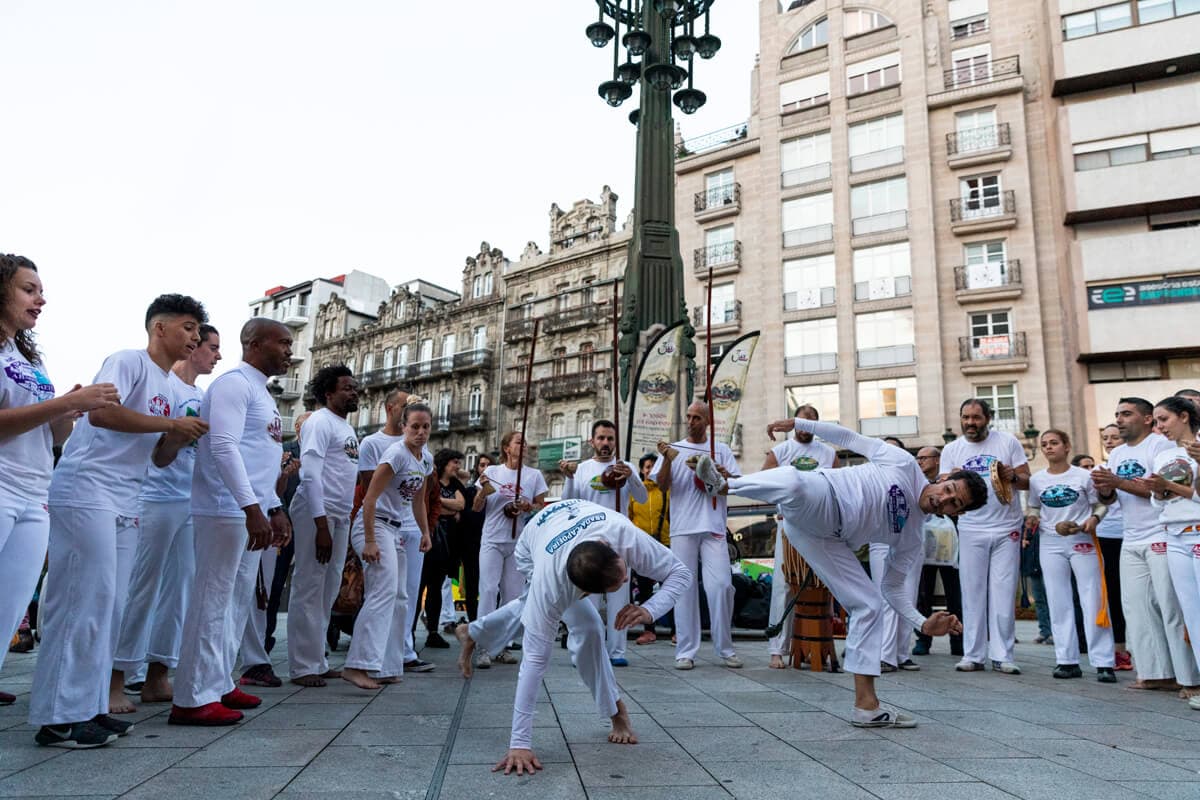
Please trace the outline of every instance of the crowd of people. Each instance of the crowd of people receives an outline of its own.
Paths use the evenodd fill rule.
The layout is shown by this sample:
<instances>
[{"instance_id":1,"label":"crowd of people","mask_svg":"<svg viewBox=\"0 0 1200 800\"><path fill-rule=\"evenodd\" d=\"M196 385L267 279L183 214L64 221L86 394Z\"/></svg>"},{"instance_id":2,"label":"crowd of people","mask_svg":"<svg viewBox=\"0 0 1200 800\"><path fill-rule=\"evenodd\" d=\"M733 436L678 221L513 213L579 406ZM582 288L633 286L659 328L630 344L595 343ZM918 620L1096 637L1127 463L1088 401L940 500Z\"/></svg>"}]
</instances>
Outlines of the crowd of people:
<instances>
[{"instance_id":1,"label":"crowd of people","mask_svg":"<svg viewBox=\"0 0 1200 800\"><path fill-rule=\"evenodd\" d=\"M753 499L777 507L776 564L788 541L849 616L843 664L855 679L852 725L912 728L913 717L878 701L874 680L883 672L915 669L944 634L961 672L1021 673L1014 656L1016 603L1030 577L1044 642L1055 647L1054 678L1080 678L1082 649L1100 682L1117 683L1116 671L1137 669L1131 688L1176 692L1200 710L1200 635L1200 595L1199 394L1187 390L1156 403L1123 397L1103 435L1106 458L1072 455L1068 433L1049 429L1038 443L1047 467L1033 474L1019 440L994 427L988 402L969 398L959 408L962 435L942 448L922 447L913 455L896 439L873 439L825 421L807 404L767 429L786 438L770 450L760 471L743 476L729 447L709 442L710 410L702 401L687 406L685 436L632 463L619 459L615 424L599 419L591 428L591 458L557 465L566 479L561 498L550 502L543 473L525 465L522 433L503 434L497 459L482 455L469 475L457 450L429 451L432 410L398 388L387 395L385 427L360 441L346 417L358 408L357 379L344 364L321 367L310 384L317 409L296 420L296 440L287 444L268 381L290 367L290 328L266 318L251 319L238 331L239 362L202 389L196 383L222 359L222 341L200 301L181 295L160 295L145 312L146 346L109 355L91 385L56 391L32 334L45 301L37 268L29 259L3 254L0 269L0 622L12 636L41 581L38 653L28 712L41 746L102 747L129 733L135 704L169 703L172 725L234 725L262 701L241 687L283 685L272 665L277 610L288 584L286 680L314 691L340 678L367 692L435 668L420 651L452 646L441 633L455 633L462 673L520 661L509 753L497 766L520 773L541 768L531 741L537 687L560 636L618 745L637 742L613 670L628 665L627 642L650 646L669 624L677 670L696 669L704 595L715 663L734 670L744 666L732 639L734 590L726 537L729 495ZM352 639L342 670L331 667L328 651L347 612ZM789 624L769 645L770 668L786 667L792 638ZM780 578L772 586L772 618L782 617L793 587ZM361 591L349 612L340 607L354 566L361 570ZM448 592L456 578L465 604L461 625ZM933 610L939 585L947 610ZM839 453L866 461L840 466Z\"/></svg>"}]
</instances>

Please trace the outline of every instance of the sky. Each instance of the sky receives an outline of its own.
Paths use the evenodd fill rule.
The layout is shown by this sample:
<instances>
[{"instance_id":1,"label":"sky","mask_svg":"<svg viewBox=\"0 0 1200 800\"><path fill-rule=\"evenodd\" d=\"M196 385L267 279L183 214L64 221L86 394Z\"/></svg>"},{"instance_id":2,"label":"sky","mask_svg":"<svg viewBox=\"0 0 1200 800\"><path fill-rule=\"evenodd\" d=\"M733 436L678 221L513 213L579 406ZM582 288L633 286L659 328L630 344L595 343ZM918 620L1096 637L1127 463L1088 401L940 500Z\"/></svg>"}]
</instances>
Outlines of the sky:
<instances>
[{"instance_id":1,"label":"sky","mask_svg":"<svg viewBox=\"0 0 1200 800\"><path fill-rule=\"evenodd\" d=\"M49 301L36 329L51 377L61 389L91 380L106 354L144 345L143 312L157 294L180 291L203 301L224 339L225 368L237 362L236 332L248 315L248 303L268 288L362 269L396 284L419 277L457 290L464 262L485 240L515 260L530 239L547 251L549 207L597 197L605 184L619 195L618 220L625 220L633 194L635 131L626 118L637 96L615 110L599 99L597 88L611 73L611 49L596 50L583 31L597 16L595 0L425 0L104 0L1 0L0 16L0 251L26 255L38 264ZM708 105L689 118L675 111L686 138L740 123L748 117L750 77L757 49L758 3L753 0L715 0L711 29L725 44L714 60L697 62L696 87L708 93Z\"/></svg>"}]
</instances>

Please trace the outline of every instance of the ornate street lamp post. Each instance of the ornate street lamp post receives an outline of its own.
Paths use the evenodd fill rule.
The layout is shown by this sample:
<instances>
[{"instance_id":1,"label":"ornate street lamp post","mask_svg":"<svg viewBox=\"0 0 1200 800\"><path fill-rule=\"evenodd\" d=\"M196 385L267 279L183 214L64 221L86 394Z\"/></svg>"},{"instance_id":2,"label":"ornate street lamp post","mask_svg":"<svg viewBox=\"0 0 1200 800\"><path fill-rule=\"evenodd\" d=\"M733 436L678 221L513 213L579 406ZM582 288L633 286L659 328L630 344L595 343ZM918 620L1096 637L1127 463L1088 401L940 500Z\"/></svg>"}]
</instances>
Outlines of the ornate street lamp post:
<instances>
[{"instance_id":1,"label":"ornate street lamp post","mask_svg":"<svg viewBox=\"0 0 1200 800\"><path fill-rule=\"evenodd\" d=\"M586 28L586 34L595 47L613 46L613 76L599 85L599 94L609 105L618 106L632 95L635 82L639 87L640 106L628 115L638 129L635 183L634 229L628 255L619 342L622 398L628 399L630 375L640 333L655 324L670 325L687 318L681 255L674 211L674 130L671 102L687 115L695 112L706 103L706 94L694 87L696 56L710 60L720 48L721 40L709 32L709 13L715 0L596 0L600 17ZM691 364L695 354L694 344L687 356ZM697 24L703 18L703 32L697 35Z\"/></svg>"}]
</instances>

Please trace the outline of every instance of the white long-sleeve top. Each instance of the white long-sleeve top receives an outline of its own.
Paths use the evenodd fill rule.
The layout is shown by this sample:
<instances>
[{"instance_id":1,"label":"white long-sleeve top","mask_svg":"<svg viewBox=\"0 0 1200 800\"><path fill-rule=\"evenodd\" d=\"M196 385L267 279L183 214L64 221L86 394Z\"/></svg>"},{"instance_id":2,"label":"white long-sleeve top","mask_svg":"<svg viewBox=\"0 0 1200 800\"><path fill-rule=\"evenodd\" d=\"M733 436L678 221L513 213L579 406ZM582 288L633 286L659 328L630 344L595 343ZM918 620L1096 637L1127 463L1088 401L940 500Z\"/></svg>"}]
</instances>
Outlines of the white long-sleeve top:
<instances>
[{"instance_id":1,"label":"white long-sleeve top","mask_svg":"<svg viewBox=\"0 0 1200 800\"><path fill-rule=\"evenodd\" d=\"M266 387L267 376L256 368L244 362L213 380L201 405L200 416L209 422L209 433L200 439L193 476L192 513L203 516L244 517L243 508L257 504L264 513L281 504L275 492L275 483L280 471L282 455L282 424L274 400Z\"/></svg>"},{"instance_id":2,"label":"white long-sleeve top","mask_svg":"<svg viewBox=\"0 0 1200 800\"><path fill-rule=\"evenodd\" d=\"M887 544L890 548L885 563L885 572L880 588L884 598L894 610L915 628L920 629L927 618L915 608L914 599L904 586L906 577L916 564L924 561L924 540L923 527L926 516L919 507L919 498L928 481L912 455L905 450L878 439L868 438L839 425L796 418L794 430L812 433L834 446L856 452L868 459L868 463L844 468L818 470L833 489L841 519L840 537L854 550L868 543ZM801 521L796 528L802 531L806 528Z\"/></svg>"},{"instance_id":3,"label":"white long-sleeve top","mask_svg":"<svg viewBox=\"0 0 1200 800\"><path fill-rule=\"evenodd\" d=\"M537 692L547 667L560 621L565 611L586 594L569 580L566 568L569 555L581 541L601 540L610 545L636 574L659 581L662 585L643 606L655 620L667 612L692 582L692 574L671 551L650 537L614 510L584 500L572 499L557 502L538 512L522 531L515 549L515 562L529 581L521 620L525 628L522 658L515 697L510 748L530 749Z\"/></svg>"},{"instance_id":4,"label":"white long-sleeve top","mask_svg":"<svg viewBox=\"0 0 1200 800\"><path fill-rule=\"evenodd\" d=\"M580 499L589 501L615 510L614 490L603 484L601 477L607 468L617 463L615 457L603 462L593 458L577 464L575 475L566 479L561 499ZM645 486L639 478L637 468L630 462L622 461L631 471L630 477L621 489L621 512L628 514L628 503L630 499L639 503L647 503L648 493Z\"/></svg>"},{"instance_id":5,"label":"white long-sleeve top","mask_svg":"<svg viewBox=\"0 0 1200 800\"><path fill-rule=\"evenodd\" d=\"M311 415L304 425L301 441L300 482L296 492L296 500L300 500L308 509L308 513L314 518L330 515L348 517L353 505L354 490L359 468L359 442L354 431L346 419L323 407Z\"/></svg>"}]
</instances>

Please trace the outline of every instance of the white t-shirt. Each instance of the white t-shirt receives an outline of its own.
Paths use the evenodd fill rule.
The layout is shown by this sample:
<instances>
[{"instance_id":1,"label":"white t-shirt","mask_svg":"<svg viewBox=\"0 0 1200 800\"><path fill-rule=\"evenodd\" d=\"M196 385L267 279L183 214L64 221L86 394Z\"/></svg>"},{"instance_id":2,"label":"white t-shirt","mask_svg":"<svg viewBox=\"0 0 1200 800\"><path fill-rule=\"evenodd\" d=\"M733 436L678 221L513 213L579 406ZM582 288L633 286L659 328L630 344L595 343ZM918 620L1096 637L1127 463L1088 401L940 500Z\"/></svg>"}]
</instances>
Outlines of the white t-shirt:
<instances>
[{"instance_id":1,"label":"white t-shirt","mask_svg":"<svg viewBox=\"0 0 1200 800\"><path fill-rule=\"evenodd\" d=\"M181 448L170 465L161 469L151 465L143 482L140 499L153 502L176 502L190 500L195 456L199 443L197 439ZM205 391L196 386L187 384L172 371L168 377L168 384L171 390L173 418L198 417Z\"/></svg>"},{"instance_id":2,"label":"white t-shirt","mask_svg":"<svg viewBox=\"0 0 1200 800\"><path fill-rule=\"evenodd\" d=\"M381 462L383 454L394 444L403 440L403 435L390 435L381 430L362 439L359 445L358 469L360 473L364 471L374 471Z\"/></svg>"},{"instance_id":3,"label":"white t-shirt","mask_svg":"<svg viewBox=\"0 0 1200 800\"><path fill-rule=\"evenodd\" d=\"M347 421L327 408L321 408L312 414L303 425L301 438L300 481L293 502L301 503L312 518L330 515L348 518L353 504L355 486L359 469L359 443L354 430Z\"/></svg>"},{"instance_id":4,"label":"white t-shirt","mask_svg":"<svg viewBox=\"0 0 1200 800\"><path fill-rule=\"evenodd\" d=\"M162 433L122 433L92 425L89 414L77 422L51 480L49 498L51 504L70 507L107 510L119 515L135 517L139 512L138 496L155 446ZM93 383L110 382L116 385L123 406L140 414L162 417L172 416L171 392L167 379L168 373L153 362L146 350L124 350L107 357Z\"/></svg>"},{"instance_id":5,"label":"white t-shirt","mask_svg":"<svg viewBox=\"0 0 1200 800\"><path fill-rule=\"evenodd\" d=\"M670 532L672 537L689 535L712 534L724 535L726 529L727 511L727 500L725 496L718 497L715 510L711 500L702 488L697 486L697 479L693 469L687 465L687 459L694 455L708 454L710 450L708 440L698 443L691 442L685 439L671 444L680 453L671 463L671 486ZM735 458L727 445L716 443L714 462L736 477L741 474ZM664 463L663 455L659 455L650 475L651 479L661 484L659 475Z\"/></svg>"},{"instance_id":6,"label":"white t-shirt","mask_svg":"<svg viewBox=\"0 0 1200 800\"><path fill-rule=\"evenodd\" d=\"M776 462L779 466L791 466L801 471L809 471L820 468L832 469L838 453L832 447L815 439L808 443L799 442L793 436L773 447L771 451L775 458Z\"/></svg>"},{"instance_id":7,"label":"white t-shirt","mask_svg":"<svg viewBox=\"0 0 1200 800\"><path fill-rule=\"evenodd\" d=\"M482 531L482 541L489 542L512 541L512 520L504 514L503 508L516 497L516 485L517 471L501 464L488 466L483 473L497 490L487 497L484 509L485 516ZM546 493L548 488L542 473L536 468L524 467L521 472L520 498L532 503L535 498ZM519 532L522 521L518 519L517 529Z\"/></svg>"},{"instance_id":8,"label":"white t-shirt","mask_svg":"<svg viewBox=\"0 0 1200 800\"><path fill-rule=\"evenodd\" d=\"M1082 524L1092 515L1092 506L1098 502L1098 496L1089 471L1071 465L1065 472L1057 474L1042 470L1031 476L1027 501L1029 508L1040 508L1040 527L1043 537L1056 536L1055 527L1059 522L1068 521Z\"/></svg>"},{"instance_id":9,"label":"white t-shirt","mask_svg":"<svg viewBox=\"0 0 1200 800\"><path fill-rule=\"evenodd\" d=\"M21 481L7 480L0 481L0 492L15 494L22 499L45 503L47 499L53 467L53 435L50 424L46 423L16 436L0 438L0 476L23 476ZM45 371L44 364L33 365L23 357L10 339L0 349L0 408L7 409L22 408L55 398L55 389Z\"/></svg>"},{"instance_id":10,"label":"white t-shirt","mask_svg":"<svg viewBox=\"0 0 1200 800\"><path fill-rule=\"evenodd\" d=\"M253 366L243 362L213 381L206 393L199 413L209 424L209 433L201 438L196 454L193 476L192 511L195 515L244 518L244 507L257 504L264 513L281 504L275 492L275 484L281 470L282 450L282 423L274 400L266 387L267 376Z\"/></svg>"},{"instance_id":11,"label":"white t-shirt","mask_svg":"<svg viewBox=\"0 0 1200 800\"><path fill-rule=\"evenodd\" d=\"M523 657L515 699L510 748L529 748L536 698L563 614L572 604L586 595L567 578L567 559L580 542L603 540L619 554L628 566L639 575L661 582L661 587L642 605L655 620L672 608L692 580L692 574L671 551L650 537L613 509L582 500L570 499L551 504L536 514L521 532L515 551L516 564L529 581L521 618L525 628Z\"/></svg>"},{"instance_id":12,"label":"white t-shirt","mask_svg":"<svg viewBox=\"0 0 1200 800\"><path fill-rule=\"evenodd\" d=\"M614 490L604 485L600 478L607 468L615 463L615 458L601 463L593 458L577 464L575 475L565 481L562 499L582 499L615 510ZM622 513L628 513L628 503L630 499L639 503L647 503L648 493L644 484L638 477L637 467L625 460L624 465L631 469L630 477L621 489Z\"/></svg>"},{"instance_id":13,"label":"white t-shirt","mask_svg":"<svg viewBox=\"0 0 1200 800\"><path fill-rule=\"evenodd\" d=\"M1195 489L1198 476L1200 472L1196 461L1191 458L1183 447L1173 446L1159 452L1155 457L1153 463L1153 473L1164 478L1169 482ZM1194 491L1191 499L1172 494L1166 501L1152 496L1151 503L1159 512L1159 520L1164 525L1167 534L1178 535L1182 528L1200 521L1200 498Z\"/></svg>"},{"instance_id":14,"label":"white t-shirt","mask_svg":"<svg viewBox=\"0 0 1200 800\"><path fill-rule=\"evenodd\" d=\"M1121 504L1124 523L1124 543L1132 545L1138 545L1157 542L1165 542L1165 530L1159 518L1159 511L1152 505L1150 500L1118 489L1117 494ZM1132 479L1149 475L1153 470L1154 459L1160 453L1173 447L1169 440L1156 433L1150 433L1134 447L1126 443L1114 448L1109 458L1109 469L1120 479Z\"/></svg>"},{"instance_id":15,"label":"white t-shirt","mask_svg":"<svg viewBox=\"0 0 1200 800\"><path fill-rule=\"evenodd\" d=\"M381 494L376 504L376 516L384 516L400 523L403 530L419 529L413 511L413 500L422 491L426 478L434 471L433 459L423 447L420 460L413 456L402 437L385 450L380 459L380 465L385 464L390 466L394 474L385 492Z\"/></svg>"},{"instance_id":16,"label":"white t-shirt","mask_svg":"<svg viewBox=\"0 0 1200 800\"><path fill-rule=\"evenodd\" d=\"M1018 467L1029 463L1019 441L1009 433L991 429L983 442L972 442L961 436L943 448L940 463L940 472L944 474L959 468L978 473L987 487L988 499L986 506L959 516L958 525L960 534L1012 532L1021 530L1023 521L1022 508L1018 493L1014 491L1012 501L1005 506L996 497L990 474L991 465L997 461L1012 467Z\"/></svg>"}]
</instances>

